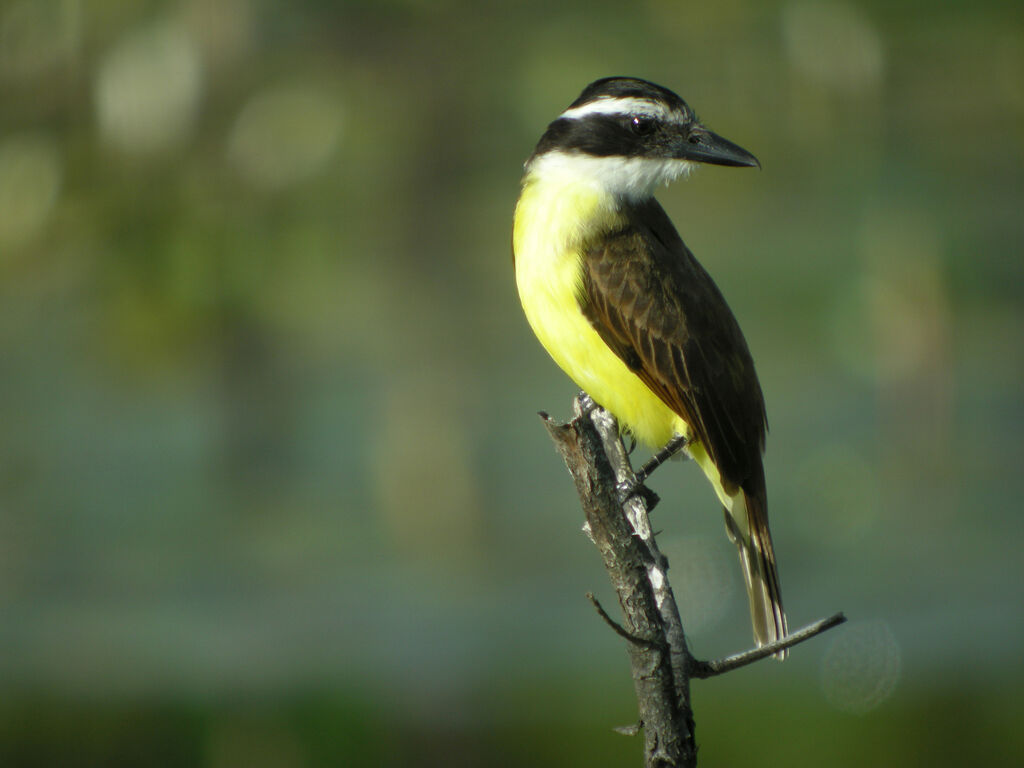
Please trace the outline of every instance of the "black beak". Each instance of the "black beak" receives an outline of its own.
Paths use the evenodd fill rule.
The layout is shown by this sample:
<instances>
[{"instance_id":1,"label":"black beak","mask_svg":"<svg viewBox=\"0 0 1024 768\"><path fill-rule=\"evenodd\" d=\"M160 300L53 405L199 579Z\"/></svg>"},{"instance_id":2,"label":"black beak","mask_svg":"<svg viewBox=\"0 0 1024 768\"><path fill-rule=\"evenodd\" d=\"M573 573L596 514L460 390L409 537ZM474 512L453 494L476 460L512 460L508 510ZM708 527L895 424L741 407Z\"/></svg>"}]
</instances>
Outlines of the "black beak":
<instances>
[{"instance_id":1,"label":"black beak","mask_svg":"<svg viewBox=\"0 0 1024 768\"><path fill-rule=\"evenodd\" d=\"M686 136L681 137L676 147L675 156L681 159L710 164L738 167L761 167L756 157L744 149L699 125L694 125Z\"/></svg>"}]
</instances>

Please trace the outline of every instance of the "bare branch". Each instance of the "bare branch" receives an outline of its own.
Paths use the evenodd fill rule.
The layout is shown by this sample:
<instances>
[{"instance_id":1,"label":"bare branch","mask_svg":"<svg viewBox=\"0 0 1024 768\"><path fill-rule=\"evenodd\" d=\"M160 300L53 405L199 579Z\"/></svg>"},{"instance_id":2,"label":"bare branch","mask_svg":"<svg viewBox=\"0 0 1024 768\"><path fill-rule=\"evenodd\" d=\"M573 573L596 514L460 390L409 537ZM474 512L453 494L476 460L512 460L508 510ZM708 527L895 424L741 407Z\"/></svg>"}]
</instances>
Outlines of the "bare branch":
<instances>
[{"instance_id":1,"label":"bare branch","mask_svg":"<svg viewBox=\"0 0 1024 768\"><path fill-rule=\"evenodd\" d=\"M639 712L638 726L630 726L628 732L643 728L645 768L693 768L696 764L694 721L690 701L690 679L712 677L746 665L797 644L846 620L841 613L809 626L773 644L712 662L699 661L690 655L675 599L667 578L668 562L658 549L647 513L658 498L642 484L656 463L648 463L639 477L633 470L614 418L583 394L574 401L575 418L567 424L555 422L545 413L539 414L574 479L586 518L584 529L599 551L623 611L623 626L611 619L591 593L587 595L605 622L627 642ZM671 455L671 449L658 454L658 463Z\"/></svg>"},{"instance_id":2,"label":"bare branch","mask_svg":"<svg viewBox=\"0 0 1024 768\"><path fill-rule=\"evenodd\" d=\"M693 659L689 676L701 679L713 677L748 665L761 659L771 656L781 650L794 646L847 621L845 616L841 611L828 618L817 621L775 642L717 660L706 662Z\"/></svg>"},{"instance_id":3,"label":"bare branch","mask_svg":"<svg viewBox=\"0 0 1024 768\"><path fill-rule=\"evenodd\" d=\"M591 416L610 418L601 410L583 416L577 402L577 418L568 424L560 424L546 418L544 423L575 481L586 517L591 537L599 551L619 599L624 618L623 632L629 639L627 645L639 710L639 722L643 724L645 764L648 768L695 765L696 753L688 696L682 699L678 693L672 651L666 652L669 647L665 626L648 572L653 563L650 550L624 513L617 490L617 479L598 428ZM625 455L618 432L614 429L614 440ZM642 499L634 498L630 503L643 504ZM604 423L602 431L611 434Z\"/></svg>"}]
</instances>

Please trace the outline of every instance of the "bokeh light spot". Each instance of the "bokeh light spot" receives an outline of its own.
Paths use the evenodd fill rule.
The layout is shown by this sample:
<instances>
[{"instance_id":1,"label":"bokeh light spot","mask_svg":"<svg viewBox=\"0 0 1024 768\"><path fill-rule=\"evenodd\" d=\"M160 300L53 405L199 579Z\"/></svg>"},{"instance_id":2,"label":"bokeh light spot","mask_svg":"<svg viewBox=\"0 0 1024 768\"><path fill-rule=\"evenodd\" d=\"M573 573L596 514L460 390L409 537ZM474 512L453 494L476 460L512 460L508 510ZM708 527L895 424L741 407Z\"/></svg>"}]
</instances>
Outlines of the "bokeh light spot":
<instances>
[{"instance_id":1,"label":"bokeh light spot","mask_svg":"<svg viewBox=\"0 0 1024 768\"><path fill-rule=\"evenodd\" d=\"M783 35L786 51L794 68L807 78L833 87L855 89L869 87L879 80L884 64L883 48L880 36L873 26L855 6L839 2L818 3L802 1L789 4L783 11Z\"/></svg>"},{"instance_id":2,"label":"bokeh light spot","mask_svg":"<svg viewBox=\"0 0 1024 768\"><path fill-rule=\"evenodd\" d=\"M0 244L7 246L22 245L38 233L50 214L59 191L62 174L62 165L56 147L51 140L35 135L8 138L0 146Z\"/></svg>"},{"instance_id":3,"label":"bokeh light spot","mask_svg":"<svg viewBox=\"0 0 1024 768\"><path fill-rule=\"evenodd\" d=\"M482 543L483 524L478 479L473 470L473 456L465 421L460 419L460 404L452 395L449 378L422 370L401 377L383 393L382 410L377 420L371 453L378 515L389 546L407 563L424 559L434 568L455 569L478 566Z\"/></svg>"},{"instance_id":4,"label":"bokeh light spot","mask_svg":"<svg viewBox=\"0 0 1024 768\"><path fill-rule=\"evenodd\" d=\"M659 544L670 565L669 577L684 626L688 632L698 632L710 630L725 616L731 602L734 583L722 553L720 541L711 541L704 537L695 536L675 538Z\"/></svg>"},{"instance_id":5,"label":"bokeh light spot","mask_svg":"<svg viewBox=\"0 0 1024 768\"><path fill-rule=\"evenodd\" d=\"M185 28L175 22L160 22L131 34L108 53L98 71L95 84L95 103L100 131L106 141L124 151L141 154L164 150L182 141L189 133L195 121L202 91L202 67L198 46Z\"/></svg>"},{"instance_id":6,"label":"bokeh light spot","mask_svg":"<svg viewBox=\"0 0 1024 768\"><path fill-rule=\"evenodd\" d=\"M321 170L334 153L341 133L342 111L340 104L329 92L311 85L295 84L272 87L254 96L243 108L235 123L228 141L228 158L250 182L267 188L283 187L306 179Z\"/></svg>"},{"instance_id":7,"label":"bokeh light spot","mask_svg":"<svg viewBox=\"0 0 1024 768\"><path fill-rule=\"evenodd\" d=\"M911 379L930 369L948 346L949 309L941 251L941 234L929 215L910 209L867 213L862 231L863 270L848 282L835 301L831 320L832 348L850 370L880 384Z\"/></svg>"},{"instance_id":8,"label":"bokeh light spot","mask_svg":"<svg viewBox=\"0 0 1024 768\"><path fill-rule=\"evenodd\" d=\"M893 693L899 680L901 671L901 654L899 645L886 622L879 620L848 623L837 635L822 659L821 684L826 699L837 709L856 714L863 714L879 706Z\"/></svg>"},{"instance_id":9,"label":"bokeh light spot","mask_svg":"<svg viewBox=\"0 0 1024 768\"><path fill-rule=\"evenodd\" d=\"M880 516L880 494L876 469L848 444L824 444L809 457L800 469L799 487L806 489L809 497L807 503L808 514L796 516L794 520L807 530L807 535L815 539L842 545L851 545L862 540L874 527Z\"/></svg>"}]
</instances>

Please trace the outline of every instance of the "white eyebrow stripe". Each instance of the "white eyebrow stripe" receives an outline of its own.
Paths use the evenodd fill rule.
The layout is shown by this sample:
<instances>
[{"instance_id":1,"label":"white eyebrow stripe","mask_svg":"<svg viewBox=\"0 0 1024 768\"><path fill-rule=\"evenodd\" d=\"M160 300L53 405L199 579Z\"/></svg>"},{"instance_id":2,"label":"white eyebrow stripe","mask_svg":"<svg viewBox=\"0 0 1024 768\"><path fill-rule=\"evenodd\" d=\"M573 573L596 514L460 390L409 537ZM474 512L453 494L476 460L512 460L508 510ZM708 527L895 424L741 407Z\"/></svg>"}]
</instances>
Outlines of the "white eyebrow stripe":
<instances>
[{"instance_id":1,"label":"white eyebrow stripe","mask_svg":"<svg viewBox=\"0 0 1024 768\"><path fill-rule=\"evenodd\" d=\"M631 97L616 98L610 97L604 97L593 101L564 111L559 117L569 119L580 119L591 115L608 114L626 115L637 114L643 114L667 120L680 120L679 116L665 108L663 104L648 99Z\"/></svg>"}]
</instances>

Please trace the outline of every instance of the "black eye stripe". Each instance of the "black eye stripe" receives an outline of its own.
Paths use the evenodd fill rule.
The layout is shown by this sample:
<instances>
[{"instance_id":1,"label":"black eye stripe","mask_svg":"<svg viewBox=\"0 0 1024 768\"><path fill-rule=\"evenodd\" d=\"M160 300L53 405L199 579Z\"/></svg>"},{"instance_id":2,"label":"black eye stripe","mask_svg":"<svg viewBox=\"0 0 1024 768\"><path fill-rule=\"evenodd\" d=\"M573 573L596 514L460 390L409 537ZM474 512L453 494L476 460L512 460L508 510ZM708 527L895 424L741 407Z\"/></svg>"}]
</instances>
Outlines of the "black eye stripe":
<instances>
[{"instance_id":1,"label":"black eye stripe","mask_svg":"<svg viewBox=\"0 0 1024 768\"><path fill-rule=\"evenodd\" d=\"M668 154L660 145L669 140L661 134L671 134L670 126L665 126L665 131L660 130L663 126L662 117L641 112L627 113L597 113L578 118L560 117L550 124L536 147L534 155L539 155L552 150L575 151L595 156L654 157Z\"/></svg>"}]
</instances>

